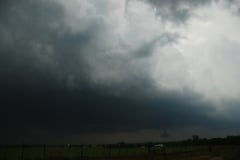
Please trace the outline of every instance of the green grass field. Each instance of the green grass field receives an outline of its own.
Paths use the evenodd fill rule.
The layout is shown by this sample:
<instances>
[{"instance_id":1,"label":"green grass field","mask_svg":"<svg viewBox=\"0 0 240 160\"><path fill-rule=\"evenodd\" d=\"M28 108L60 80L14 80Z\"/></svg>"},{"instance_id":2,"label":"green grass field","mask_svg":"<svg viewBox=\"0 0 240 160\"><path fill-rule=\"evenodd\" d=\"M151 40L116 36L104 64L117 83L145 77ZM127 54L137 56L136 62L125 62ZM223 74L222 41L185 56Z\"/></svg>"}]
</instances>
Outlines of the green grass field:
<instances>
[{"instance_id":1,"label":"green grass field","mask_svg":"<svg viewBox=\"0 0 240 160\"><path fill-rule=\"evenodd\" d=\"M97 159L102 160L100 159L131 160L154 160L215 160L238 160L240 156L240 146L211 146L211 148L208 146L166 146L165 149L161 149L154 151L149 151L149 149L144 147L118 148L89 147L69 147L23 147L4 147L0 148L0 160L62 160L73 160L90 159L94 160Z\"/></svg>"}]
</instances>

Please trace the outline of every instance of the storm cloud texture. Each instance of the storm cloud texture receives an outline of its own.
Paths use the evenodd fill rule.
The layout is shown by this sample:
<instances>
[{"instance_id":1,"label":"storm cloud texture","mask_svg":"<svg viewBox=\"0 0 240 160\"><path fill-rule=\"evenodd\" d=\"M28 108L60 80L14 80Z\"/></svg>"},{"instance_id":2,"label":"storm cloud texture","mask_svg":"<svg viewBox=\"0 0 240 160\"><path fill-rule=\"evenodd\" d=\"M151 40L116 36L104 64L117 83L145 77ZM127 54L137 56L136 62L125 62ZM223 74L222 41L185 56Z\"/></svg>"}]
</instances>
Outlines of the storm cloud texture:
<instances>
[{"instance_id":1,"label":"storm cloud texture","mask_svg":"<svg viewBox=\"0 0 240 160\"><path fill-rule=\"evenodd\" d=\"M104 143L122 141L134 141L165 140L161 133L168 133L167 139L182 139L195 134L208 137L215 136L224 136L228 134L239 134L240 128L239 122L240 86L240 38L240 2L232 0L125 0L120 1L112 0L12 0L8 1L0 1L0 117L1 143L20 143L24 141L28 143Z\"/></svg>"}]
</instances>

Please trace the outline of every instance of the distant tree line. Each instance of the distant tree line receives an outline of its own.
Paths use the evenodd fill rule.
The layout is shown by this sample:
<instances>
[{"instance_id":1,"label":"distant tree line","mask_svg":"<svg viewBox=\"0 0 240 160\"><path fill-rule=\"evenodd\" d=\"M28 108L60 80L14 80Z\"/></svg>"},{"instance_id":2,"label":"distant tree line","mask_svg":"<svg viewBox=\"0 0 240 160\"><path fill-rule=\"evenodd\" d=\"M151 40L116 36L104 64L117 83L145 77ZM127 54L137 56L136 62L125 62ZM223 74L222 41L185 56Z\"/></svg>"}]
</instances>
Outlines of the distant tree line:
<instances>
[{"instance_id":1,"label":"distant tree line","mask_svg":"<svg viewBox=\"0 0 240 160\"><path fill-rule=\"evenodd\" d=\"M194 135L192 139L184 140L185 141L173 142L169 142L165 144L168 145L240 145L240 136L228 136L224 138L213 138L209 139L205 138L200 138L196 135Z\"/></svg>"},{"instance_id":2,"label":"distant tree line","mask_svg":"<svg viewBox=\"0 0 240 160\"><path fill-rule=\"evenodd\" d=\"M158 144L162 144L165 146L178 145L182 146L180 145L240 145L240 135L234 136L228 136L224 138L213 138L209 139L205 138L199 138L199 136L195 135L191 138L193 139L182 140L184 141L163 142L155 142L135 143L129 143L121 142L113 144L104 144L90 145L92 144L84 145L69 144L63 145L41 145L43 144L35 145L29 145L25 144L21 145L0 145L0 148L5 148L6 146L10 148L21 147L27 148L42 147L51 147L66 148L77 147L90 148L94 147L109 148L130 148L141 147L145 147L147 148L152 147Z\"/></svg>"}]
</instances>

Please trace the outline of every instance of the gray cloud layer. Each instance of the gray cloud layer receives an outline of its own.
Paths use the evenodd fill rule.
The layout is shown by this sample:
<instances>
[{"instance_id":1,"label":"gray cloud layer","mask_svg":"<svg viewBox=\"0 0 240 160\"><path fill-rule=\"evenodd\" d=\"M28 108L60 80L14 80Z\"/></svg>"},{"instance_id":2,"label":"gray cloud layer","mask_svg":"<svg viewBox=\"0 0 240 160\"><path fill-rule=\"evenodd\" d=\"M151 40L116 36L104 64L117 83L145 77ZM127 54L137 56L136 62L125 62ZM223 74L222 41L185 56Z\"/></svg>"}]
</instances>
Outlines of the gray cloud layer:
<instances>
[{"instance_id":1,"label":"gray cloud layer","mask_svg":"<svg viewBox=\"0 0 240 160\"><path fill-rule=\"evenodd\" d=\"M207 0L200 0L196 1L192 0L145 0L145 1L150 3L154 8L158 8L157 9L156 15L159 16L163 17L164 20L169 20L173 21L177 23L183 23L189 18L192 16L192 10L193 10L202 5L205 5L211 3L211 1Z\"/></svg>"},{"instance_id":2,"label":"gray cloud layer","mask_svg":"<svg viewBox=\"0 0 240 160\"><path fill-rule=\"evenodd\" d=\"M76 134L84 132L105 132L138 131L146 129L165 129L198 126L213 128L228 128L239 127L237 123L231 119L219 116L216 108L216 104L204 99L204 95L189 87L188 80L189 72L185 70L190 66L185 62L185 58L173 45L181 43L182 33L171 27L165 27L169 23L176 25L186 23L190 20L194 10L211 2L205 0L199 1L184 0L180 1L129 1L125 3L104 0L100 1L54 1L39 1L25 0L24 2L16 1L7 2L1 1L0 22L0 94L2 98L0 118L1 129L7 132L30 132L36 130L44 130L66 134ZM238 105L237 101L230 100L235 112ZM165 21L155 21L159 16ZM110 11L115 8L115 12Z\"/></svg>"}]
</instances>

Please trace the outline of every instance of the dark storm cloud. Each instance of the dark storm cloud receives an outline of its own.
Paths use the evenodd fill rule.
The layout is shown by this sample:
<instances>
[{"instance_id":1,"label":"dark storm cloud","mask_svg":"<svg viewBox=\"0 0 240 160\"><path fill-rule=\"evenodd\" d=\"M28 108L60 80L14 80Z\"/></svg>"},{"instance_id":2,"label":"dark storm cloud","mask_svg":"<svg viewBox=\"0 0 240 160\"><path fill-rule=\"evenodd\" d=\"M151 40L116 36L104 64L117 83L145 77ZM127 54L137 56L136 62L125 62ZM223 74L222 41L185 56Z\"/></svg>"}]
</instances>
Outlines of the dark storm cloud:
<instances>
[{"instance_id":1,"label":"dark storm cloud","mask_svg":"<svg viewBox=\"0 0 240 160\"><path fill-rule=\"evenodd\" d=\"M83 61L83 57L87 54L92 54L97 51L90 44L95 35L102 28L98 24L93 25L83 32L72 34L65 28L65 24L63 23L64 13L62 8L54 3L43 1L26 1L22 2L16 1L11 1L1 8L2 10L0 28L1 39L0 48L0 72L1 76L0 83L2 103L1 104L1 129L31 130L35 128L42 128L52 130L69 130L69 132L76 130L107 129L111 130L117 125L127 125L126 122L122 124L119 122L124 121L124 117L116 112L116 108L119 112L123 108L124 113L132 102L130 100L120 99L103 95L97 93L98 89L91 86L88 81L88 75L85 74L89 68L88 64ZM146 83L145 80L140 80L131 86L139 87ZM111 94L112 88L102 89L106 93L108 89ZM117 115L122 118L114 120ZM132 114L132 110L129 114L128 121ZM103 59L104 62L109 59ZM106 126L102 125L106 122Z\"/></svg>"},{"instance_id":2,"label":"dark storm cloud","mask_svg":"<svg viewBox=\"0 0 240 160\"><path fill-rule=\"evenodd\" d=\"M67 14L63 6L55 1L37 1L27 0L17 1L7 2L1 1L0 14L0 92L1 99L0 106L0 129L10 132L28 132L41 129L63 134L100 131L104 132L137 131L148 129L158 129L179 128L189 126L221 127L231 124L223 118L213 117L208 114L216 112L210 103L198 100L200 96L188 91L181 93L158 91L148 71L150 63L136 63L135 61L149 58L156 44L163 46L176 42L178 35L167 32L132 49L129 45L121 44L125 54L105 54L110 48L105 40L109 38L105 31L111 30L104 21L94 19L87 23L83 30L75 31L65 21ZM192 10L180 7L184 5L192 7L208 3L206 0L198 1L182 0L160 1L148 0L157 10L157 15L178 23L186 21ZM112 42L118 41L114 38L108 41ZM78 26L76 30L82 27ZM131 55L125 53L131 52Z\"/></svg>"},{"instance_id":3,"label":"dark storm cloud","mask_svg":"<svg viewBox=\"0 0 240 160\"><path fill-rule=\"evenodd\" d=\"M224 121L219 124L218 123L220 119L211 118L206 114L213 110L206 104L200 102L197 104L191 100L185 100L186 97L164 97L133 99L126 95L126 97L118 97L87 88L85 90L77 91L51 90L44 89L42 90L17 90L2 94L1 97L3 98L2 105L5 106L2 110L1 115L1 127L9 130L17 128L21 131L27 131L42 128L57 132L58 130L62 133L78 133L90 131L102 131L106 132L119 131L133 131L145 129L162 129L177 128L187 126L221 126Z\"/></svg>"},{"instance_id":4,"label":"dark storm cloud","mask_svg":"<svg viewBox=\"0 0 240 160\"><path fill-rule=\"evenodd\" d=\"M3 87L7 85L14 88L23 85L31 86L34 87L40 85L54 86L59 85L63 85L67 83L68 79L71 75L76 75L80 73L79 81L84 78L84 71L87 66L81 59L81 50L76 51L76 47L80 48L85 45L94 33L89 28L89 32L80 33L75 35L70 34L65 30L63 21L64 15L62 8L57 3L42 1L37 2L33 1L27 1L21 2L17 1L13 1L4 8L1 17L0 29L1 39L0 47L1 51L0 58L1 72L1 79Z\"/></svg>"},{"instance_id":5,"label":"dark storm cloud","mask_svg":"<svg viewBox=\"0 0 240 160\"><path fill-rule=\"evenodd\" d=\"M182 23L186 22L187 19L192 16L192 10L193 10L202 5L208 4L211 3L211 0L197 0L199 1L193 0L143 0L150 3L153 7L157 9L157 13L156 11L157 16L159 16L163 18L163 20L169 20L178 23Z\"/></svg>"},{"instance_id":6,"label":"dark storm cloud","mask_svg":"<svg viewBox=\"0 0 240 160\"><path fill-rule=\"evenodd\" d=\"M150 56L154 45L159 42L163 45L174 42L179 37L170 33L164 33L159 37L143 44L139 48L133 49L129 48L129 52L136 53L131 56L124 57L115 55L109 56L100 55L101 50L104 46L97 36L106 29L102 22L91 21L87 28L83 31L76 33L71 33L63 20L66 16L63 7L54 1L43 1L37 2L29 0L23 2L13 1L4 3L2 10L0 27L1 41L0 45L1 53L1 71L2 75L8 75L1 77L2 84L7 83L11 85L24 83L28 85L34 85L39 84L52 83L50 86L57 84L62 85L69 85L78 86L77 83L82 83L82 81L88 81L92 67L85 61L86 57L92 58L95 64L90 64L96 68L100 65L105 64L106 68L110 68L114 71L122 73L124 78L130 83L135 83L135 76L125 72L127 67L136 73L142 70L131 65L131 62L136 59ZM193 5L203 3L206 1L187 1L148 1L157 7L172 7L177 9L180 4L185 3ZM148 74L146 73L141 73L136 77L148 81L152 81L146 78ZM129 46L123 45L122 47L128 48ZM179 14L173 12L174 16ZM176 10L169 9L171 12ZM96 75L101 74L105 73L97 73ZM148 66L142 66L143 68ZM95 72L99 72L97 69Z\"/></svg>"},{"instance_id":7,"label":"dark storm cloud","mask_svg":"<svg viewBox=\"0 0 240 160\"><path fill-rule=\"evenodd\" d=\"M211 4L213 2L219 3L219 0L175 0L143 0L149 3L155 8L157 9L156 15L162 17L164 21L165 20L169 21L169 20L176 23L185 23L193 14L193 12L196 8ZM224 0L225 3L231 5L238 6L239 9L239 5L237 0Z\"/></svg>"},{"instance_id":8,"label":"dark storm cloud","mask_svg":"<svg viewBox=\"0 0 240 160\"><path fill-rule=\"evenodd\" d=\"M211 4L213 2L219 2L219 0L175 0L143 0L145 1L152 5L152 7L157 9L156 16L159 16L164 20L170 21L181 24L181 23L185 23L192 15L193 17L193 11L199 7L203 7L202 6ZM225 3L231 5L238 6L239 9L239 6L238 1L234 0L224 0Z\"/></svg>"},{"instance_id":9,"label":"dark storm cloud","mask_svg":"<svg viewBox=\"0 0 240 160\"><path fill-rule=\"evenodd\" d=\"M48 70L49 72L52 68L52 66L49 66L48 63L44 64L44 61L48 59L47 47L41 47L41 43L47 43L53 40L49 37L56 37L56 35L48 25L43 23L44 22L48 23L56 19L58 14L60 13L56 12L56 7L46 6L38 7L43 3L31 3L31 1L24 1L28 3L20 3L16 1L10 1L13 3L4 8L4 12L0 15L1 17L0 29L1 37L1 74L1 79L2 83L9 83L9 85L16 83L27 83L25 84L34 83L40 80L38 79L45 74L49 76ZM34 51L35 49L40 51L39 55ZM41 72L44 70L46 73ZM37 56L40 56L38 60Z\"/></svg>"}]
</instances>

